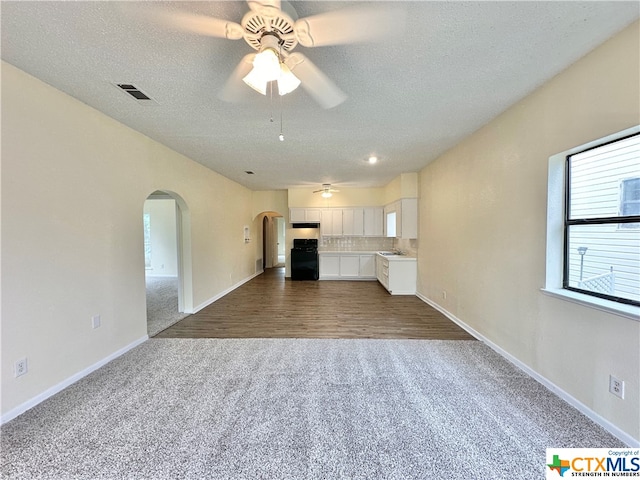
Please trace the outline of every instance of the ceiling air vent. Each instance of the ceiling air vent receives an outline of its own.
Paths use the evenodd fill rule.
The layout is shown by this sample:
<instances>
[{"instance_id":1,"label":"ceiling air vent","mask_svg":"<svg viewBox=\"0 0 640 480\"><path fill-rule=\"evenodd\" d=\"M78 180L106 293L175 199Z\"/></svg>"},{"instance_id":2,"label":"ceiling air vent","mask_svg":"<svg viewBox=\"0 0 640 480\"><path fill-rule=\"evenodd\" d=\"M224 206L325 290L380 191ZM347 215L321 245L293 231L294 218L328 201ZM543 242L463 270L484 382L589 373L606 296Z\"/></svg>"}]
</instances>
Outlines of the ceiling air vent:
<instances>
[{"instance_id":1,"label":"ceiling air vent","mask_svg":"<svg viewBox=\"0 0 640 480\"><path fill-rule=\"evenodd\" d=\"M117 83L116 86L123 91L141 103L158 103L143 92L134 85L127 83Z\"/></svg>"}]
</instances>

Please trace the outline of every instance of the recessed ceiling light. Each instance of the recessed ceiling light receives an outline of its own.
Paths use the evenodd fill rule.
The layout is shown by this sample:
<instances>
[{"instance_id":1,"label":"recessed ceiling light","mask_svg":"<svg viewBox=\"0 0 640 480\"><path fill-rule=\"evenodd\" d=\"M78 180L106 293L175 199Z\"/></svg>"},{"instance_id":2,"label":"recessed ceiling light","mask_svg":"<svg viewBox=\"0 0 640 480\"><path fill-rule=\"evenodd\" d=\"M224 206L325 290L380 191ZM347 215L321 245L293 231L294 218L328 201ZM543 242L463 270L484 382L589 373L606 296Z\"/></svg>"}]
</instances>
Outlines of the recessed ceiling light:
<instances>
[{"instance_id":1,"label":"recessed ceiling light","mask_svg":"<svg viewBox=\"0 0 640 480\"><path fill-rule=\"evenodd\" d=\"M378 159L376 156L370 156L367 160L367 161L369 164L373 164L377 163Z\"/></svg>"}]
</instances>

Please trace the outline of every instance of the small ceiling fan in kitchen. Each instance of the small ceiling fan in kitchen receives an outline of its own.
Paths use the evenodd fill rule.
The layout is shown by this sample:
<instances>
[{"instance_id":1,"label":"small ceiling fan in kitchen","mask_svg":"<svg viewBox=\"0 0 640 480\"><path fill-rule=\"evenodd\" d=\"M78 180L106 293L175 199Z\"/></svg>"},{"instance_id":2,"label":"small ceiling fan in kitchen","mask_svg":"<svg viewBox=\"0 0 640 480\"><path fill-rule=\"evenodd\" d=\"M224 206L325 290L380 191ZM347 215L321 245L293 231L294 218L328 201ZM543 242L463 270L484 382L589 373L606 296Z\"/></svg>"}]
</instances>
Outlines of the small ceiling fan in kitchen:
<instances>
[{"instance_id":1,"label":"small ceiling fan in kitchen","mask_svg":"<svg viewBox=\"0 0 640 480\"><path fill-rule=\"evenodd\" d=\"M322 192L321 196L324 198L328 198L332 197L332 194L340 191L331 187L331 184L323 184L321 189L315 191L312 193L318 193Z\"/></svg>"},{"instance_id":2,"label":"small ceiling fan in kitchen","mask_svg":"<svg viewBox=\"0 0 640 480\"><path fill-rule=\"evenodd\" d=\"M267 87L274 87L276 82L278 94L284 95L293 91L300 85L325 109L336 107L347 98L346 94L330 79L304 54L294 50L298 44L304 47L316 47L363 42L391 35L401 29L404 19L404 10L390 4L374 2L368 5L356 6L300 18L289 2L277 0L247 0L249 10L243 17L240 23L180 10L157 10L154 14L156 19L167 25L194 33L232 40L243 39L254 51L242 58L219 94L220 99L231 102L239 101L247 85L263 95L267 95Z\"/></svg>"}]
</instances>

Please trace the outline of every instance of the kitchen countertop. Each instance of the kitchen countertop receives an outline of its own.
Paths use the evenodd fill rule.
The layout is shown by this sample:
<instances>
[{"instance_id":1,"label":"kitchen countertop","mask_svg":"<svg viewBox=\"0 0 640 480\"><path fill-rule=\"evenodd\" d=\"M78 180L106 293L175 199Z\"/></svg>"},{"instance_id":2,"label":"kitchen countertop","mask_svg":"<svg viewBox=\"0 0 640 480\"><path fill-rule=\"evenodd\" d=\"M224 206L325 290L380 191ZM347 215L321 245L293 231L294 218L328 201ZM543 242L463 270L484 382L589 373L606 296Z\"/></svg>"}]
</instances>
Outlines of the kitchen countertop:
<instances>
[{"instance_id":1,"label":"kitchen countertop","mask_svg":"<svg viewBox=\"0 0 640 480\"><path fill-rule=\"evenodd\" d=\"M342 254L346 255L371 254L378 255L390 261L412 261L416 260L416 256L408 255L383 255L378 251L366 251L344 250L333 251L323 250L319 250L318 253L319 255L326 254Z\"/></svg>"}]
</instances>

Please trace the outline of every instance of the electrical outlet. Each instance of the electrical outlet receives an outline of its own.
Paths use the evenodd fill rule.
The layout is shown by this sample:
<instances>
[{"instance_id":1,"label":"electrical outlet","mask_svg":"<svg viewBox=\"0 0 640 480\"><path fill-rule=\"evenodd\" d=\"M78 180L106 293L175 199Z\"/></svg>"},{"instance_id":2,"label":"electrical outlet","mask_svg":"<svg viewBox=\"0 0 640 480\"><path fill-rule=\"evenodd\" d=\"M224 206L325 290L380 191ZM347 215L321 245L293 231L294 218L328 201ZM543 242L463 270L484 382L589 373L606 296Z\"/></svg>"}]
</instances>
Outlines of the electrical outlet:
<instances>
[{"instance_id":1,"label":"electrical outlet","mask_svg":"<svg viewBox=\"0 0 640 480\"><path fill-rule=\"evenodd\" d=\"M27 357L20 359L15 363L15 376L16 378L26 374L28 371Z\"/></svg>"},{"instance_id":2,"label":"electrical outlet","mask_svg":"<svg viewBox=\"0 0 640 480\"><path fill-rule=\"evenodd\" d=\"M618 379L612 375L610 375L609 382L609 392L622 399L624 399L624 381Z\"/></svg>"},{"instance_id":3,"label":"electrical outlet","mask_svg":"<svg viewBox=\"0 0 640 480\"><path fill-rule=\"evenodd\" d=\"M94 315L92 318L92 327L95 329L101 326L101 316L99 315Z\"/></svg>"},{"instance_id":4,"label":"electrical outlet","mask_svg":"<svg viewBox=\"0 0 640 480\"><path fill-rule=\"evenodd\" d=\"M447 298L447 292L443 290L442 294L442 298L445 299Z\"/></svg>"}]
</instances>

